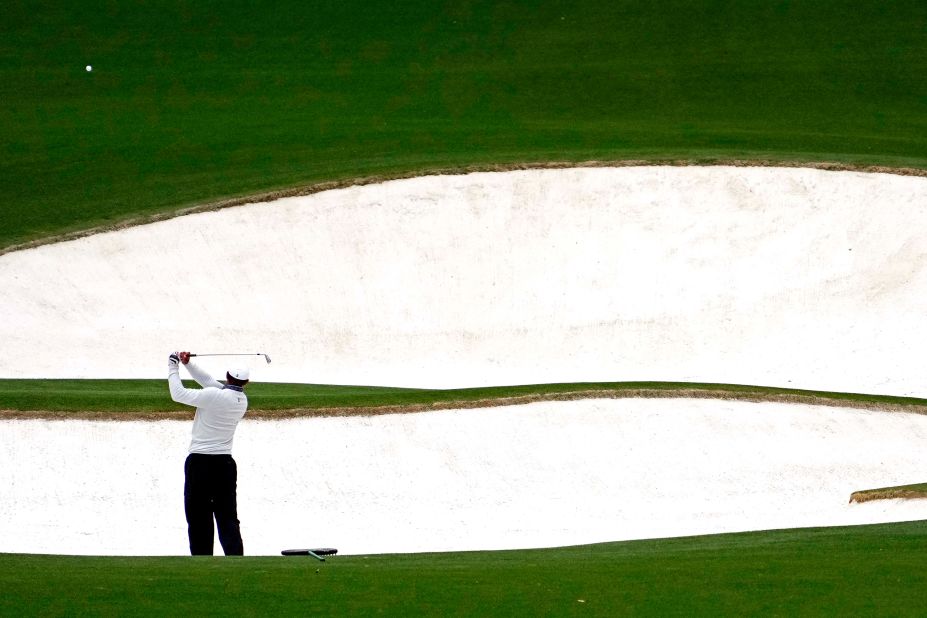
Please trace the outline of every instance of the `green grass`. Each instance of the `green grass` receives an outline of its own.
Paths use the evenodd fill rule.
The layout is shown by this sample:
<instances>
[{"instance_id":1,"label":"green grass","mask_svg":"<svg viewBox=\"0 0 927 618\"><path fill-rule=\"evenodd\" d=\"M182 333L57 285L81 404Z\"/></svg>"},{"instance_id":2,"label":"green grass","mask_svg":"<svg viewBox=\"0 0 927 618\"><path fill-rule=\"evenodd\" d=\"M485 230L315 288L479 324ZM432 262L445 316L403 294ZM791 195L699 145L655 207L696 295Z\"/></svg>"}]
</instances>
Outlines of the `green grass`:
<instances>
[{"instance_id":1,"label":"green grass","mask_svg":"<svg viewBox=\"0 0 927 618\"><path fill-rule=\"evenodd\" d=\"M284 1L269 5L242 1L58 2L37 7L31 1L9 0L0 23L0 248L219 199L330 180L496 163L636 159L728 160L734 157L927 167L927 4L919 0L657 0L539 0Z\"/></svg>"},{"instance_id":2,"label":"green grass","mask_svg":"<svg viewBox=\"0 0 927 618\"><path fill-rule=\"evenodd\" d=\"M490 400L506 400L511 398L552 397L580 391L614 391L617 395L645 390L649 396L674 396L682 392L736 399L773 399L781 396L835 403L921 407L927 406L927 400L908 397L804 390L761 386L701 383L651 382L610 382L606 383L571 383L486 387L443 390L340 385L254 383L247 387L251 409L272 410L343 408L365 408L383 406L442 405ZM153 412L189 409L170 400L165 380L24 380L0 379L0 409L26 411L126 413Z\"/></svg>"},{"instance_id":3,"label":"green grass","mask_svg":"<svg viewBox=\"0 0 927 618\"><path fill-rule=\"evenodd\" d=\"M0 615L223 615L546 616L595 615L698 616L753 615L794 616L921 616L927 603L927 572L923 567L927 543L927 521L896 524L751 533L617 543L543 550L331 557L324 564L307 557L283 558L139 558L0 555Z\"/></svg>"}]
</instances>

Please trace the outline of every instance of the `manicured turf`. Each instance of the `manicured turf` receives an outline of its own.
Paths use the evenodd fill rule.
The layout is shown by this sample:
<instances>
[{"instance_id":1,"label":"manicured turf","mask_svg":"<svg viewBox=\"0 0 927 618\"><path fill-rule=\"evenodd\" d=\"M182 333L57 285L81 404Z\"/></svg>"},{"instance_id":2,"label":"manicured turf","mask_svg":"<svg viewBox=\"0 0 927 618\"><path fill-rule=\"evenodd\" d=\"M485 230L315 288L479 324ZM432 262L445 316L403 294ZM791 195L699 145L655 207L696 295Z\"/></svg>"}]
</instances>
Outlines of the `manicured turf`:
<instances>
[{"instance_id":1,"label":"manicured turf","mask_svg":"<svg viewBox=\"0 0 927 618\"><path fill-rule=\"evenodd\" d=\"M610 382L606 383L573 383L471 388L442 390L332 385L257 383L247 386L251 409L283 411L293 409L324 411L333 408L356 408L362 413L364 408L384 406L448 405L497 400L502 403L534 398L552 398L593 391L606 391L617 396L637 394L643 391L644 396L677 396L684 394L724 398L769 400L788 396L799 402L812 400L834 403L905 406L916 412L927 408L927 400L917 398L804 390L758 386L702 383L650 382ZM110 414L189 410L170 400L165 380L20 380L0 379L0 409L73 413L97 412ZM188 386L197 387L191 381Z\"/></svg>"},{"instance_id":2,"label":"manicured turf","mask_svg":"<svg viewBox=\"0 0 927 618\"><path fill-rule=\"evenodd\" d=\"M320 563L309 557L245 558L122 558L0 555L0 615L214 615L561 616L566 615L729 616L916 616L927 606L927 571L923 568L927 542L927 522L738 534L605 544L546 550L399 555L337 556Z\"/></svg>"},{"instance_id":3,"label":"manicured turf","mask_svg":"<svg viewBox=\"0 0 927 618\"><path fill-rule=\"evenodd\" d=\"M154 3L93 1L44 3L7 0L0 23L0 247L223 198L329 180L497 163L634 159L726 160L734 158L865 163L927 168L927 6L922 0L705 0L593 0L371 1L366 0L254 2L165 0Z\"/></svg>"}]
</instances>

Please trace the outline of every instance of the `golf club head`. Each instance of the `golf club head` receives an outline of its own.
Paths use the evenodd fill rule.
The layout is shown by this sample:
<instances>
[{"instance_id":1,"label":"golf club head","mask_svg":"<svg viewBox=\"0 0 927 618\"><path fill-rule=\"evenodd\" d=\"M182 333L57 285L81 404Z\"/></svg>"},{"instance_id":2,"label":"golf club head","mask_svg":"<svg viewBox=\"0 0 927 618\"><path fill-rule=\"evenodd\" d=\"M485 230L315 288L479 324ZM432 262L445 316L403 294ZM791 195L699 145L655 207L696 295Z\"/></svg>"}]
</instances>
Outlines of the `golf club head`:
<instances>
[{"instance_id":1,"label":"golf club head","mask_svg":"<svg viewBox=\"0 0 927 618\"><path fill-rule=\"evenodd\" d=\"M270 357L266 354L262 354L264 357L267 364L270 364L271 362L271 361Z\"/></svg>"}]
</instances>

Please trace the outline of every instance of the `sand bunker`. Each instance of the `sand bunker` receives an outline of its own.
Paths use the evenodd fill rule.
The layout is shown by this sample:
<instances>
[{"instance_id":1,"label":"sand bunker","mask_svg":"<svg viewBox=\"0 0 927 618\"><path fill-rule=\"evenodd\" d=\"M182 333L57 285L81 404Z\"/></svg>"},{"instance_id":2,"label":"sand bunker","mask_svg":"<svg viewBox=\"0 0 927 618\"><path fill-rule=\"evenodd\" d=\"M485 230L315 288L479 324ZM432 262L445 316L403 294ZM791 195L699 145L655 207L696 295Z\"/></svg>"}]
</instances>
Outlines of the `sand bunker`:
<instances>
[{"instance_id":1,"label":"sand bunker","mask_svg":"<svg viewBox=\"0 0 927 618\"><path fill-rule=\"evenodd\" d=\"M274 365L254 368L257 380L434 387L451 387L577 381L653 380L726 382L901 395L924 395L921 352L927 345L922 309L927 293L927 178L800 169L709 167L645 167L523 171L419 178L358 187L201 214L0 256L0 338L4 343L0 377L162 377L166 352L179 347L202 352L249 351L271 353Z\"/></svg>"},{"instance_id":2,"label":"sand bunker","mask_svg":"<svg viewBox=\"0 0 927 618\"><path fill-rule=\"evenodd\" d=\"M201 352L250 351L272 354L274 365L253 367L256 380L433 387L623 380L707 381L922 396L923 299L927 297L927 179L819 170L651 167L521 171L404 180L206 213L0 256L0 377L163 378L166 353L179 347ZM235 446L246 553L275 554L285 547L327 545L348 553L532 547L743 530L927 519L927 501L847 504L853 489L923 482L927 416L778 404L684 400L592 400L422 414L244 422ZM186 554L182 486L189 422L59 422L6 420L0 445L0 552L116 554Z\"/></svg>"},{"instance_id":3,"label":"sand bunker","mask_svg":"<svg viewBox=\"0 0 927 618\"><path fill-rule=\"evenodd\" d=\"M926 478L927 416L789 405L692 400L591 400L541 403L502 408L385 416L244 422L234 444L239 468L240 515L247 554L276 554L286 547L333 546L345 553L405 552L533 547L732 531L927 519L927 500L848 504L850 493L859 488L918 482ZM171 421L150 423L5 421L0 449L0 486L6 488L0 506L0 552L162 555L187 554L182 494L183 464L191 424Z\"/></svg>"}]
</instances>

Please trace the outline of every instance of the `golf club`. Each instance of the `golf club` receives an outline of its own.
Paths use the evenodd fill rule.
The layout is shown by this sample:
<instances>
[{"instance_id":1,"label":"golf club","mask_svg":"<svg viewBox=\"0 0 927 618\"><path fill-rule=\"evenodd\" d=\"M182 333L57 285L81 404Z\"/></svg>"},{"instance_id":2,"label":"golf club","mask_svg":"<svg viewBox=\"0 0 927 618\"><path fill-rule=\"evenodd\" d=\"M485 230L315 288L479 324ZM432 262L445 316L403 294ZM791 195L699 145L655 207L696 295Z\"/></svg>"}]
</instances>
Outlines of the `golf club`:
<instances>
[{"instance_id":1,"label":"golf club","mask_svg":"<svg viewBox=\"0 0 927 618\"><path fill-rule=\"evenodd\" d=\"M267 364L271 364L271 359L267 354L259 353L217 353L197 354L191 353L190 357L221 356L263 356Z\"/></svg>"}]
</instances>

